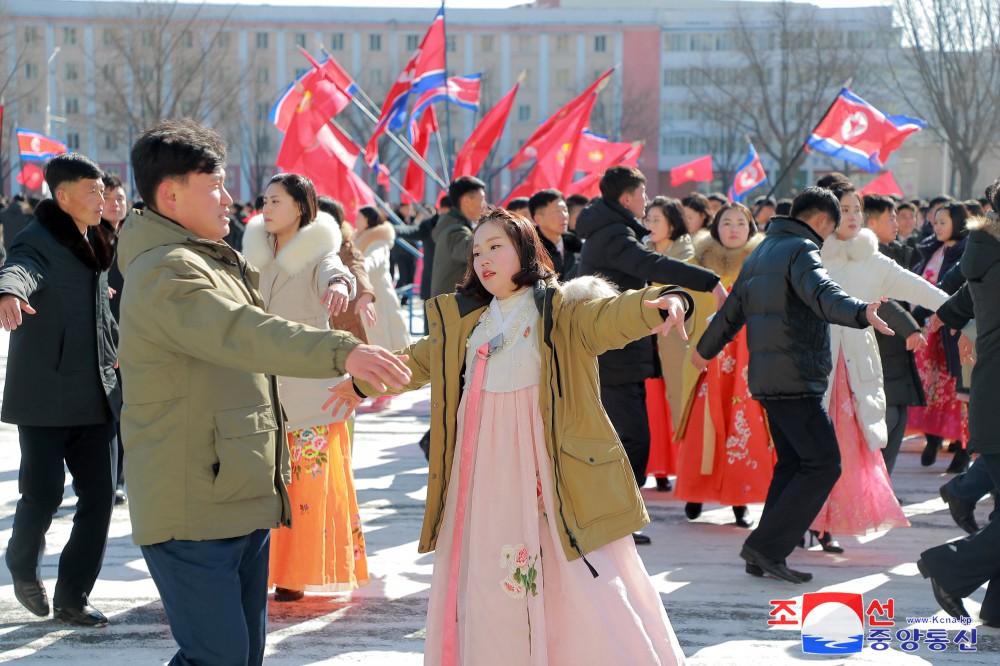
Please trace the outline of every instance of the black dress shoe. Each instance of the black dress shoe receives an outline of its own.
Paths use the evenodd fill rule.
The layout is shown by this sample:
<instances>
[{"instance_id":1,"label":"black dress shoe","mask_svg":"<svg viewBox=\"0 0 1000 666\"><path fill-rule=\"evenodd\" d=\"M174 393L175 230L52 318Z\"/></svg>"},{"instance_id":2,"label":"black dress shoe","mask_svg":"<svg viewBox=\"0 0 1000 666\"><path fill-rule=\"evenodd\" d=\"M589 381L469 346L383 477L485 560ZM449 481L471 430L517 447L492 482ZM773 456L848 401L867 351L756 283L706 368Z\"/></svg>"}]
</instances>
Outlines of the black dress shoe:
<instances>
[{"instance_id":1,"label":"black dress shoe","mask_svg":"<svg viewBox=\"0 0 1000 666\"><path fill-rule=\"evenodd\" d=\"M974 515L975 504L958 499L948 491L946 484L940 487L939 492L942 499L948 506L951 515L956 524L965 531L971 534L977 532L979 528Z\"/></svg>"},{"instance_id":2,"label":"black dress shoe","mask_svg":"<svg viewBox=\"0 0 1000 666\"><path fill-rule=\"evenodd\" d=\"M968 469L971 460L967 449L959 448L956 452L951 462L946 470L946 473L952 473L956 474L961 473L965 473Z\"/></svg>"},{"instance_id":3,"label":"black dress shoe","mask_svg":"<svg viewBox=\"0 0 1000 666\"><path fill-rule=\"evenodd\" d=\"M636 532L632 534L635 545L648 545L652 543L650 537L640 532Z\"/></svg>"},{"instance_id":4,"label":"black dress shoe","mask_svg":"<svg viewBox=\"0 0 1000 666\"><path fill-rule=\"evenodd\" d=\"M304 591L277 587L275 590L274 598L276 602L291 602L301 600L304 596Z\"/></svg>"},{"instance_id":5,"label":"black dress shoe","mask_svg":"<svg viewBox=\"0 0 1000 666\"><path fill-rule=\"evenodd\" d=\"M700 503L689 503L691 502L685 504L685 508L684 509L686 517L690 520L694 520L698 518L701 514L703 505Z\"/></svg>"},{"instance_id":6,"label":"black dress shoe","mask_svg":"<svg viewBox=\"0 0 1000 666\"><path fill-rule=\"evenodd\" d=\"M114 502L115 506L119 506L123 505L127 502L127 498L125 493L123 489L117 489L115 493L115 498Z\"/></svg>"},{"instance_id":7,"label":"black dress shoe","mask_svg":"<svg viewBox=\"0 0 1000 666\"><path fill-rule=\"evenodd\" d=\"M14 591L16 599L27 609L34 614L41 617L47 617L50 611L49 602L45 588L42 581L20 581L15 579L13 582Z\"/></svg>"},{"instance_id":8,"label":"black dress shoe","mask_svg":"<svg viewBox=\"0 0 1000 666\"><path fill-rule=\"evenodd\" d=\"M939 441L928 439L920 458L921 465L926 467L931 466L935 463L939 446Z\"/></svg>"},{"instance_id":9,"label":"black dress shoe","mask_svg":"<svg viewBox=\"0 0 1000 666\"><path fill-rule=\"evenodd\" d=\"M68 625L80 627L105 627L108 623L108 619L103 613L88 604L80 608L65 607L67 608L54 607L54 619Z\"/></svg>"},{"instance_id":10,"label":"black dress shoe","mask_svg":"<svg viewBox=\"0 0 1000 666\"><path fill-rule=\"evenodd\" d=\"M1000 620L995 620L983 618L981 616L981 624L984 626L995 629L1000 628Z\"/></svg>"},{"instance_id":11,"label":"black dress shoe","mask_svg":"<svg viewBox=\"0 0 1000 666\"><path fill-rule=\"evenodd\" d=\"M754 522L752 518L748 514L748 510L746 506L732 506L735 518L735 524L740 527L749 529L753 526Z\"/></svg>"},{"instance_id":12,"label":"black dress shoe","mask_svg":"<svg viewBox=\"0 0 1000 666\"><path fill-rule=\"evenodd\" d=\"M657 477L656 480L656 490L662 492L670 492L672 489L672 483L669 478L663 477L665 478Z\"/></svg>"},{"instance_id":13,"label":"black dress shoe","mask_svg":"<svg viewBox=\"0 0 1000 666\"><path fill-rule=\"evenodd\" d=\"M940 586L931 574L922 560L917 560L917 566L919 571L922 576L930 581L934 597L941 608L949 615L956 618L970 617L963 604L962 599L956 597L945 590Z\"/></svg>"},{"instance_id":14,"label":"black dress shoe","mask_svg":"<svg viewBox=\"0 0 1000 666\"><path fill-rule=\"evenodd\" d=\"M763 570L758 565L747 562L745 567L746 573L756 577L763 577L765 574ZM798 570L788 569L789 573L799 578L803 583L811 581L814 577L811 573L796 571Z\"/></svg>"},{"instance_id":15,"label":"black dress shoe","mask_svg":"<svg viewBox=\"0 0 1000 666\"><path fill-rule=\"evenodd\" d=\"M796 584L801 584L803 581L800 577L791 572L783 562L770 559L748 546L744 545L741 551L740 555L746 562L759 568L763 573L775 578Z\"/></svg>"}]
</instances>

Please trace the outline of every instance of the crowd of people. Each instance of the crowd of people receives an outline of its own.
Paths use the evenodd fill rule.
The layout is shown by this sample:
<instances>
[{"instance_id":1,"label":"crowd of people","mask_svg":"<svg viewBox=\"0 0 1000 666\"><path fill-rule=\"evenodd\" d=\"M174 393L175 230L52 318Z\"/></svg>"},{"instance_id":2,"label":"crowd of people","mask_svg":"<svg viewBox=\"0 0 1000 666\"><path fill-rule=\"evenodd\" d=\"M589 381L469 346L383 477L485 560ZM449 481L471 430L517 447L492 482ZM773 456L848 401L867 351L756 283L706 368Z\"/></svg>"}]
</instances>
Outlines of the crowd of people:
<instances>
[{"instance_id":1,"label":"crowd of people","mask_svg":"<svg viewBox=\"0 0 1000 666\"><path fill-rule=\"evenodd\" d=\"M487 184L470 175L456 178L430 215L399 207L394 225L378 208L360 208L352 217L299 174L276 174L254 205L238 207L224 188L226 145L214 131L192 120L161 122L141 135L131 153L139 201L129 208L122 182L79 153L57 156L45 168L49 200L13 200L0 211L7 257L0 271L0 325L12 332L1 419L19 427L21 493L5 558L17 598L29 611L79 627L105 626L109 620L92 603L114 505L128 503L133 534L160 594L178 650L174 664L261 664L269 601L294 602L308 593L350 591L369 582L367 554L351 462L354 410L382 411L398 393L431 385L431 427L421 444L429 464L425 513L417 548L436 552L425 643L426 664L480 663L502 653L513 663L555 662L679 664L685 656L639 555L649 518L639 491L649 480L684 503L686 519L698 522L707 503L731 507L736 526L750 531L740 552L747 574L801 585L813 577L787 565L797 546L845 553L836 537L909 526L891 481L905 433L924 433L923 465L932 466L946 441L955 450L941 495L969 539L924 551L918 565L944 611L967 618L962 598L994 577L999 525L979 527L971 510L1000 480L1000 452L987 391L995 385L1000 253L1000 179L981 201L910 201L860 193L847 176L831 173L790 200L758 199L749 207L719 194L649 198L646 177L633 166L607 169L593 201L546 188L500 209L487 205ZM39 565L51 519L62 500L65 464L79 501L50 606ZM424 300L424 336L412 339L399 296ZM1000 592L991 584L980 614L984 623L1000 627ZM396 239L423 248L419 262Z\"/></svg>"}]
</instances>

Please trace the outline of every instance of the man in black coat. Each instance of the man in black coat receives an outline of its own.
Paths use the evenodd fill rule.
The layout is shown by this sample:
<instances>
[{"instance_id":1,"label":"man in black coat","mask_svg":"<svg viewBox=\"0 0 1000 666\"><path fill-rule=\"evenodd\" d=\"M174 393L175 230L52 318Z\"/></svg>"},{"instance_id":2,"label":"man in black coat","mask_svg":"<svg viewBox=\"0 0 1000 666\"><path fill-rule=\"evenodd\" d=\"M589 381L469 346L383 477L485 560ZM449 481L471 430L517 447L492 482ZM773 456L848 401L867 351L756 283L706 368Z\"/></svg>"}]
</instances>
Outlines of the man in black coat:
<instances>
[{"instance_id":1,"label":"man in black coat","mask_svg":"<svg viewBox=\"0 0 1000 666\"><path fill-rule=\"evenodd\" d=\"M107 276L114 257L111 235L101 224L104 188L99 167L82 155L72 153L52 158L44 176L54 197L37 205L34 219L14 241L9 259L0 272L0 324L11 333L7 374L0 419L18 426L21 455L18 502L6 557L17 599L37 616L49 615L49 601L39 573L47 529L64 496L64 464L73 476L78 501L71 535L61 554L53 602L55 619L74 626L104 626L108 619L88 601L101 568L113 506L115 487L115 423L120 414L121 392L115 373L117 329L110 311Z\"/></svg>"},{"instance_id":2,"label":"man in black coat","mask_svg":"<svg viewBox=\"0 0 1000 666\"><path fill-rule=\"evenodd\" d=\"M555 189L543 189L532 195L528 201L529 214L536 227L541 243L552 260L556 274L560 281L568 280L574 275L582 245L579 237L568 232L568 224L569 214L567 205L561 192Z\"/></svg>"},{"instance_id":3,"label":"man in black coat","mask_svg":"<svg viewBox=\"0 0 1000 666\"><path fill-rule=\"evenodd\" d=\"M726 293L717 275L711 271L671 259L646 248L639 240L648 233L639 220L646 213L646 179L638 169L621 165L607 170L600 180L601 197L596 198L581 212L577 221L577 232L585 241L579 259L578 275L601 275L622 290L642 288L651 282L678 286L698 292L715 292L720 304ZM650 446L650 436L646 406L645 380L653 376L656 351L651 336L630 343L621 349L608 351L599 357L601 400L628 456L635 479L640 488L644 485ZM649 544L648 536L637 533L634 537L639 544ZM708 317L708 313L696 313L696 316Z\"/></svg>"},{"instance_id":4,"label":"man in black coat","mask_svg":"<svg viewBox=\"0 0 1000 666\"><path fill-rule=\"evenodd\" d=\"M746 324L749 353L749 389L766 411L778 459L758 527L747 539L740 554L746 561L746 572L756 576L767 575L796 584L811 580L811 574L790 570L784 562L818 514L841 473L839 447L832 422L822 403L832 369L829 323L860 329L871 325L890 336L892 332L876 313L882 302L867 304L848 295L830 279L820 260L820 245L839 225L841 214L838 198L826 188L808 187L794 200L790 217L774 216L769 224L766 238L747 258L729 297L700 340L691 360L701 372Z\"/></svg>"}]
</instances>

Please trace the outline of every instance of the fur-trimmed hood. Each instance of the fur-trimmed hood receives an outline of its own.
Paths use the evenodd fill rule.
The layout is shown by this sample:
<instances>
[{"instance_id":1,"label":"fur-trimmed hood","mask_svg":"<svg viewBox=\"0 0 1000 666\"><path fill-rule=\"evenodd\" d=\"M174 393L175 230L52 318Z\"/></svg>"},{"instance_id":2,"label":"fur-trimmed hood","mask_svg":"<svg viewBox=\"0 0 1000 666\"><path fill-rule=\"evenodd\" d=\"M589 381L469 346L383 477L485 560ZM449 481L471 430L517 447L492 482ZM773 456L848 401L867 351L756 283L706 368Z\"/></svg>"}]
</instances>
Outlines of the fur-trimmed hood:
<instances>
[{"instance_id":1,"label":"fur-trimmed hood","mask_svg":"<svg viewBox=\"0 0 1000 666\"><path fill-rule=\"evenodd\" d=\"M51 199L45 199L37 205L34 212L36 220L54 237L57 242L66 247L85 265L92 270L104 272L108 270L114 261L115 252L113 240L114 236L106 225L102 224L88 228L86 238L81 234L73 219L58 206L57 202Z\"/></svg>"},{"instance_id":2,"label":"fur-trimmed hood","mask_svg":"<svg viewBox=\"0 0 1000 666\"><path fill-rule=\"evenodd\" d=\"M962 259L961 269L964 276L971 280L982 280L988 271L992 269L1000 259L1000 219L995 212L991 211L984 217L969 218L966 225L970 232L967 247Z\"/></svg>"},{"instance_id":3,"label":"fur-trimmed hood","mask_svg":"<svg viewBox=\"0 0 1000 666\"><path fill-rule=\"evenodd\" d=\"M738 275L744 261L765 237L764 233L759 233L750 238L743 247L735 249L726 248L709 233L697 233L694 239L694 259L697 264L714 272L724 278L734 279Z\"/></svg>"},{"instance_id":4,"label":"fur-trimmed hood","mask_svg":"<svg viewBox=\"0 0 1000 666\"><path fill-rule=\"evenodd\" d=\"M373 227L370 227L356 234L353 240L354 245L363 253L373 244L379 242L387 243L391 246L395 241L396 235L391 222L384 222Z\"/></svg>"},{"instance_id":5,"label":"fur-trimmed hood","mask_svg":"<svg viewBox=\"0 0 1000 666\"><path fill-rule=\"evenodd\" d=\"M565 302L581 302L601 298L616 296L620 293L614 285L599 275L589 275L575 278L566 282L559 286Z\"/></svg>"},{"instance_id":6,"label":"fur-trimmed hood","mask_svg":"<svg viewBox=\"0 0 1000 666\"><path fill-rule=\"evenodd\" d=\"M261 269L273 261L277 263L283 272L290 276L296 276L326 254L339 252L342 242L340 226L332 216L320 210L312 223L300 228L292 240L274 256L273 234L267 233L263 216L253 218L248 222L244 233L243 246L243 253L249 263Z\"/></svg>"},{"instance_id":7,"label":"fur-trimmed hood","mask_svg":"<svg viewBox=\"0 0 1000 666\"><path fill-rule=\"evenodd\" d=\"M848 262L854 262L863 261L879 252L877 236L869 229L863 227L855 238L847 240L841 240L834 234L827 238L821 250L821 256L825 262L843 261Z\"/></svg>"}]
</instances>

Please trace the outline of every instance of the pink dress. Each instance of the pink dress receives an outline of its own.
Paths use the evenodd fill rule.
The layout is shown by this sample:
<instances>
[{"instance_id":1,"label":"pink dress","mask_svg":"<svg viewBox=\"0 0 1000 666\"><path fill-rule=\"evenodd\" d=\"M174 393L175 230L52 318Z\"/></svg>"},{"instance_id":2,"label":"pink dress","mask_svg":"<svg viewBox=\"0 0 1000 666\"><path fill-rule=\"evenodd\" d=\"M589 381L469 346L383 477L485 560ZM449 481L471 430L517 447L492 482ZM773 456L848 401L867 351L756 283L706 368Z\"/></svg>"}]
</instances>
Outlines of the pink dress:
<instances>
[{"instance_id":1,"label":"pink dress","mask_svg":"<svg viewBox=\"0 0 1000 666\"><path fill-rule=\"evenodd\" d=\"M472 466L457 582L449 579L458 493L449 488L436 550L425 642L425 664L442 664L446 621L457 624L457 663L467 666L573 664L682 664L685 660L660 599L630 538L615 541L587 554L588 561L600 574L595 579L581 559L567 560L558 535L561 527L539 405L540 358L533 332L540 321L528 289L525 303L517 303L520 293L501 303L513 325L499 327L509 344L488 359ZM495 335L498 327L486 314L469 341L471 351ZM446 596L451 583L458 585L457 617L446 617ZM459 438L463 432L468 393L463 393L458 419ZM450 483L456 484L462 450L457 446ZM467 379L473 376L474 352L467 357Z\"/></svg>"},{"instance_id":2,"label":"pink dress","mask_svg":"<svg viewBox=\"0 0 1000 666\"><path fill-rule=\"evenodd\" d=\"M910 525L895 497L881 452L870 448L858 421L844 357L842 349L839 354L830 403L830 415L834 425L841 454L842 474L810 529L837 535L864 535L870 532Z\"/></svg>"}]
</instances>

